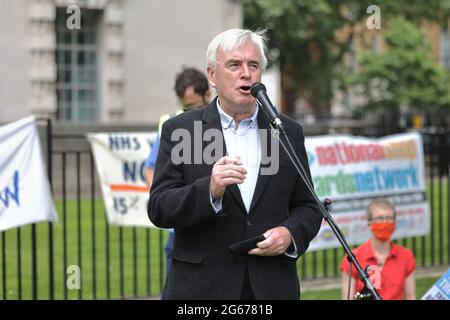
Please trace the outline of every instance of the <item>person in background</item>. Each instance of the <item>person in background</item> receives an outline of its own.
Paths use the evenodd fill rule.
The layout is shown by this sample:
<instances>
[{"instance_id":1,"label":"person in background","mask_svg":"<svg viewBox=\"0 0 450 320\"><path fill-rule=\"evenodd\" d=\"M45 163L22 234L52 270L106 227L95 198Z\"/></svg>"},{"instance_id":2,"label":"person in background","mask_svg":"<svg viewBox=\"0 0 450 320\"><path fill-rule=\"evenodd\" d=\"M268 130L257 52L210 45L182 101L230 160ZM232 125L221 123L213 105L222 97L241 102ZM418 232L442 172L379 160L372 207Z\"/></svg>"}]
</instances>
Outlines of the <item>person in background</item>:
<instances>
[{"instance_id":1,"label":"person in background","mask_svg":"<svg viewBox=\"0 0 450 320\"><path fill-rule=\"evenodd\" d=\"M386 300L402 300L400 299L412 300L416 299L415 290L415 279L414 272L416 264L412 251L391 241L391 237L395 229L396 213L394 206L384 198L377 198L370 203L367 212L368 225L371 232L371 238L365 243L354 250L355 255L358 262L364 270L368 266L368 275L381 297ZM350 276L350 264L345 256L341 264L342 278L342 299L355 299L355 292L360 292L364 288L364 284L358 276L357 268L352 265L352 273ZM349 289L349 282L351 276L351 284Z\"/></svg>"},{"instance_id":2,"label":"person in background","mask_svg":"<svg viewBox=\"0 0 450 320\"><path fill-rule=\"evenodd\" d=\"M174 114L165 114L160 117L157 136L145 165L145 176L147 185L150 191L151 191L155 165L159 149L160 139L160 133L163 123L170 118L183 112L187 111L207 105L210 99L210 92L207 78L205 74L194 68L183 68L181 72L176 75L175 84L175 92L177 96L178 102L181 108ZM165 248L166 256L166 270L168 273L170 266L170 259L169 254L173 246L173 229L169 229L169 233Z\"/></svg>"}]
</instances>

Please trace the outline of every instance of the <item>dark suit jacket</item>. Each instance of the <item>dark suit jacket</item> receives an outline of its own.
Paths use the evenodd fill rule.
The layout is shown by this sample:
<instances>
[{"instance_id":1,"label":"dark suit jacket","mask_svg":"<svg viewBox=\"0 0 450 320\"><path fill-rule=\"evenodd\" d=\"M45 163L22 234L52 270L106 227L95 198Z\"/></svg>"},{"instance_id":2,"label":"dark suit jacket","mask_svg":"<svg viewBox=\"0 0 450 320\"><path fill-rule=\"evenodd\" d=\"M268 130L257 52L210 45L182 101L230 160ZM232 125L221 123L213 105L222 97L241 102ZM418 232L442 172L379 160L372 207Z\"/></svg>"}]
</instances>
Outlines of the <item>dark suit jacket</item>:
<instances>
[{"instance_id":1,"label":"dark suit jacket","mask_svg":"<svg viewBox=\"0 0 450 320\"><path fill-rule=\"evenodd\" d=\"M280 166L277 175L259 175L248 215L237 185L228 186L223 197L222 209L218 214L214 211L210 202L209 188L212 165L204 164L174 164L171 160L171 150L180 141L171 141L171 134L175 129L184 128L194 137L194 121L201 122L203 132L211 128L222 130L215 100L204 109L187 112L165 122L162 130L160 147L148 207L149 218L156 226L175 229L174 247L171 253L172 265L166 281L163 293L163 299L240 299L245 266L248 265L249 279L256 299L299 299L300 291L296 268L296 260L283 255L268 257L233 254L228 247L233 243L262 234L269 229L278 226L285 226L290 232L296 244L300 256L305 252L311 240L318 232L322 219L317 207L280 145ZM304 144L303 127L286 117L282 116L283 124L292 144L308 173L310 175ZM269 128L269 121L267 116L261 109L258 114L258 129ZM202 142L203 149L211 142Z\"/></svg>"}]
</instances>

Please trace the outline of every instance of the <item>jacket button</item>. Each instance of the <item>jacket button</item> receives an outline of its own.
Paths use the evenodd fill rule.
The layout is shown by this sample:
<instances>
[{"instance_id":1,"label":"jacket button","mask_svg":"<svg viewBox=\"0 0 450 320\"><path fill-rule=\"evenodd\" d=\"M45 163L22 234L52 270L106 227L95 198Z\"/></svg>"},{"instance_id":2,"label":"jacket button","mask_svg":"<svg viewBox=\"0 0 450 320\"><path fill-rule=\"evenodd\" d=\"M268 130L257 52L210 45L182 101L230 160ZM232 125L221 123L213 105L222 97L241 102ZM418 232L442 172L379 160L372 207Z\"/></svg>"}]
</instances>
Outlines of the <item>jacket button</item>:
<instances>
[{"instance_id":1,"label":"jacket button","mask_svg":"<svg viewBox=\"0 0 450 320\"><path fill-rule=\"evenodd\" d=\"M251 222L248 220L246 220L246 224L249 226L251 226Z\"/></svg>"}]
</instances>

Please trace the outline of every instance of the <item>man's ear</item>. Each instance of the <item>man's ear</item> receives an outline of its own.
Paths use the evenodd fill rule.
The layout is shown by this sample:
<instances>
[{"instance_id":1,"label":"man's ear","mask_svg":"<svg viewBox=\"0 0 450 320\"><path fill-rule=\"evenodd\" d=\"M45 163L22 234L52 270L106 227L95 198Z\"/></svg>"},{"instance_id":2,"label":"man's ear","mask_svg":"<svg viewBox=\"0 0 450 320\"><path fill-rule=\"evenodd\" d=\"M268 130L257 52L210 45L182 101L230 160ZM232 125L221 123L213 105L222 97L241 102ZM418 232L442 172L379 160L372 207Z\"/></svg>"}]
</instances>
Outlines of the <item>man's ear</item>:
<instances>
[{"instance_id":1,"label":"man's ear","mask_svg":"<svg viewBox=\"0 0 450 320\"><path fill-rule=\"evenodd\" d=\"M215 79L215 72L211 66L208 66L207 69L208 78L210 83L212 87L216 87L215 81L214 77Z\"/></svg>"}]
</instances>

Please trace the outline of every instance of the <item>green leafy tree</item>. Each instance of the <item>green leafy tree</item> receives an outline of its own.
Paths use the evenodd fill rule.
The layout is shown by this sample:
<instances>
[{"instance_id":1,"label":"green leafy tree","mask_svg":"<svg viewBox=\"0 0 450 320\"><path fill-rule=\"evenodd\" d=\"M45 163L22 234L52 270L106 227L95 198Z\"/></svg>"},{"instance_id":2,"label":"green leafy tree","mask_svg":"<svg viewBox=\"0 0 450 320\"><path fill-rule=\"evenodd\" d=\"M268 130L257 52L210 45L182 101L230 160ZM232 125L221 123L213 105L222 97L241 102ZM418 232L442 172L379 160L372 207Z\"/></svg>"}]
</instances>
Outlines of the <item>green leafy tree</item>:
<instances>
[{"instance_id":1,"label":"green leafy tree","mask_svg":"<svg viewBox=\"0 0 450 320\"><path fill-rule=\"evenodd\" d=\"M383 53L377 54L372 52L362 53L360 61L360 70L355 74L350 76L349 86L359 86L364 97L362 107L366 109L395 109L402 107L406 109L419 111L428 110L440 110L445 109L450 110L450 78L448 72L432 60L429 48L421 31L415 25L400 17L392 20L389 24L388 29L384 36L384 40L388 47Z\"/></svg>"},{"instance_id":2,"label":"green leafy tree","mask_svg":"<svg viewBox=\"0 0 450 320\"><path fill-rule=\"evenodd\" d=\"M269 37L269 48L272 49L269 60L279 66L281 74L282 102L282 111L290 115L294 112L297 99L302 97L320 115L328 116L332 97L332 81L340 77L338 68L342 63L345 53L349 52L350 46L355 35L355 26L364 24L371 15L366 9L373 4L372 0L256 0L242 0L244 9L244 26L253 29L267 29ZM432 0L428 1L418 0L378 0L376 4L381 9L382 25L392 17L401 15L412 21L419 22L424 19L441 22L448 21L450 9L450 1L444 0ZM337 31L346 29L344 34Z\"/></svg>"}]
</instances>

